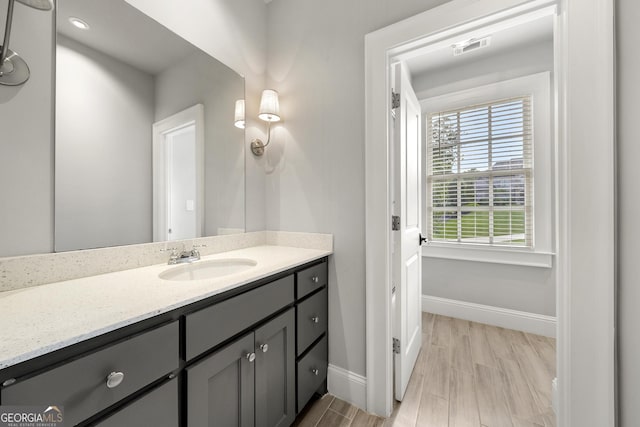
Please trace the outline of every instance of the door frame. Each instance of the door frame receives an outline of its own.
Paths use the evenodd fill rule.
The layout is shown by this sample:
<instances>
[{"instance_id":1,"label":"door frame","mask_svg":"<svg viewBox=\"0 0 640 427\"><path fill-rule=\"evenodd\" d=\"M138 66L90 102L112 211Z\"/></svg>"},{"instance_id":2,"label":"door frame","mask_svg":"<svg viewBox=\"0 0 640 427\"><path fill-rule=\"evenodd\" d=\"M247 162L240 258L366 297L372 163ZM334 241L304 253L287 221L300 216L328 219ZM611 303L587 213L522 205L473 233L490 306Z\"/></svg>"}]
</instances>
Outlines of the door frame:
<instances>
[{"instance_id":1,"label":"door frame","mask_svg":"<svg viewBox=\"0 0 640 427\"><path fill-rule=\"evenodd\" d=\"M366 226L366 343L367 411L384 416L391 415L393 380L391 310L391 245L389 171L388 110L390 102L389 60L401 52L490 23L558 4L555 34L557 146L556 151L556 217L557 313L558 425L565 427L589 426L614 427L616 417L615 332L615 64L614 0L454 0L365 36L365 104ZM592 165L598 165L599 173L594 174Z\"/></svg>"},{"instance_id":2,"label":"door frame","mask_svg":"<svg viewBox=\"0 0 640 427\"><path fill-rule=\"evenodd\" d=\"M165 134L195 124L196 162L196 233L195 238L203 236L204 230L204 146L205 142L204 129L204 104L197 104L191 107L152 124L152 153L153 185L153 242L167 241L167 217L166 213L167 195L166 157L164 148Z\"/></svg>"}]
</instances>

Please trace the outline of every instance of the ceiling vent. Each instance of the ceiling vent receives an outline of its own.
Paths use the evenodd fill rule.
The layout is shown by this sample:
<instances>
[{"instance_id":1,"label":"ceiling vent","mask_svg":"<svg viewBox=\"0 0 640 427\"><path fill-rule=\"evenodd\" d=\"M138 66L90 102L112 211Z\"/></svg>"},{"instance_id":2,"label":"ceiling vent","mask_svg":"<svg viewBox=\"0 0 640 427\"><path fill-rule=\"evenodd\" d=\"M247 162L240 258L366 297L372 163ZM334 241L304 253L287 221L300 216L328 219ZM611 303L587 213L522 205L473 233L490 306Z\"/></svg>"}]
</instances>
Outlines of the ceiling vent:
<instances>
[{"instance_id":1,"label":"ceiling vent","mask_svg":"<svg viewBox=\"0 0 640 427\"><path fill-rule=\"evenodd\" d=\"M454 44L452 47L454 56L458 56L480 49L484 48L489 46L491 37L487 36L479 39L474 38L458 43Z\"/></svg>"}]
</instances>

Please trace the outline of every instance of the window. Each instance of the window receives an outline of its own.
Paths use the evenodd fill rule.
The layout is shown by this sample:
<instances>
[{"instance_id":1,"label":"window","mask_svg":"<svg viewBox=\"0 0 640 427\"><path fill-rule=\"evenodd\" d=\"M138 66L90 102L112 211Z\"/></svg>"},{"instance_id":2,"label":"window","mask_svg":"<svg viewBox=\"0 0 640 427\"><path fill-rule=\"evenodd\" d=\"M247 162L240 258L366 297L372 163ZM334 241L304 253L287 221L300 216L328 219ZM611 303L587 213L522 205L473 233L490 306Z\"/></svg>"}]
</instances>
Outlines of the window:
<instances>
[{"instance_id":1,"label":"window","mask_svg":"<svg viewBox=\"0 0 640 427\"><path fill-rule=\"evenodd\" d=\"M480 86L470 81L460 83L468 88L422 99L421 104L425 125L424 137L423 234L428 236L429 244L422 248L422 256L544 267L551 267L553 262L553 202L554 198L553 175L553 107L550 72L544 72Z\"/></svg>"},{"instance_id":2,"label":"window","mask_svg":"<svg viewBox=\"0 0 640 427\"><path fill-rule=\"evenodd\" d=\"M427 195L428 235L430 241L466 243L500 246L533 247L532 218L532 144L531 95L526 95L445 111L427 113Z\"/></svg>"}]
</instances>

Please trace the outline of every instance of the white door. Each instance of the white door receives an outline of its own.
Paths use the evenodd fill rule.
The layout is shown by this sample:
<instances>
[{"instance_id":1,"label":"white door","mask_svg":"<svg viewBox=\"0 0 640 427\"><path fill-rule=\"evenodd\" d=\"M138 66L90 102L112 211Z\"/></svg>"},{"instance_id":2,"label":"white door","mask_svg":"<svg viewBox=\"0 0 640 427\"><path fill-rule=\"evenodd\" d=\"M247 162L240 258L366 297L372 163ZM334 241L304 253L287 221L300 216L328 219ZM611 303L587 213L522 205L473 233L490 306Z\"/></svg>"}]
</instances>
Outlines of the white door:
<instances>
[{"instance_id":1,"label":"white door","mask_svg":"<svg viewBox=\"0 0 640 427\"><path fill-rule=\"evenodd\" d=\"M154 241L180 240L203 236L204 214L204 106L199 104L153 124L153 231Z\"/></svg>"},{"instance_id":2,"label":"white door","mask_svg":"<svg viewBox=\"0 0 640 427\"><path fill-rule=\"evenodd\" d=\"M195 124L190 124L180 128L169 131L164 134L166 157L167 185L167 241L188 239L198 237L198 233L196 213L196 202L197 180L195 164L197 160L196 151L196 137Z\"/></svg>"},{"instance_id":3,"label":"white door","mask_svg":"<svg viewBox=\"0 0 640 427\"><path fill-rule=\"evenodd\" d=\"M399 217L399 229L393 232L393 254L392 269L394 292L392 300L394 338L398 340L394 356L395 396L396 400L402 400L422 345L421 296L421 217L421 183L420 179L421 159L420 153L421 115L420 105L411 85L408 71L404 64L396 64L394 68L393 92L399 94L399 106L392 111L393 128L391 165L392 169L392 214Z\"/></svg>"}]
</instances>

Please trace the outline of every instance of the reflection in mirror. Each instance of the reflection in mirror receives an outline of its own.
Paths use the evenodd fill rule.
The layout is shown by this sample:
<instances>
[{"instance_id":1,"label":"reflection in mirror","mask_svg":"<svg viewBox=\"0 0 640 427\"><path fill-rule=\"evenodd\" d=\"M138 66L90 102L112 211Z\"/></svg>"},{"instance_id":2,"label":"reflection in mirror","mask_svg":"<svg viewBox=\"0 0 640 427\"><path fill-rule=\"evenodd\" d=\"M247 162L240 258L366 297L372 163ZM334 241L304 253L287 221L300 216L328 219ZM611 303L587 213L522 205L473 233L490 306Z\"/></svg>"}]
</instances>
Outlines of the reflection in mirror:
<instances>
[{"instance_id":1,"label":"reflection in mirror","mask_svg":"<svg viewBox=\"0 0 640 427\"><path fill-rule=\"evenodd\" d=\"M244 79L226 66L181 38L122 0L58 0L57 20L55 161L55 250L62 251L180 239L244 232L244 132L233 125L236 100L244 98Z\"/></svg>"}]
</instances>

